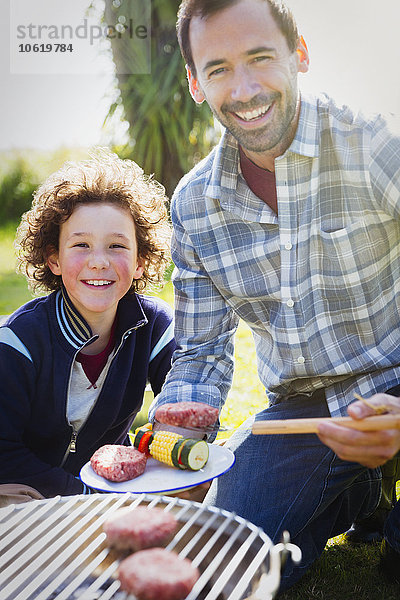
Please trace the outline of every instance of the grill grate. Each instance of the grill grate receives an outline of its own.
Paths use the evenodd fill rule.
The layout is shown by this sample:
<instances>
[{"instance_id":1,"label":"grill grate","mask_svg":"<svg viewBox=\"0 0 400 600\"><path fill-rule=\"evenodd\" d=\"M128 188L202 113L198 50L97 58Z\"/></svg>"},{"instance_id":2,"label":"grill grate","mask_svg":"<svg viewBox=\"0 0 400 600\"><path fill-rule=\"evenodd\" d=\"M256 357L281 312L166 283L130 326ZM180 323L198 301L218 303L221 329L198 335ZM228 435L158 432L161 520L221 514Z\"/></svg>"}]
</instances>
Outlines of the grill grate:
<instances>
[{"instance_id":1,"label":"grill grate","mask_svg":"<svg viewBox=\"0 0 400 600\"><path fill-rule=\"evenodd\" d=\"M59 497L0 509L0 600L53 600L123 600L133 598L120 590L115 574L122 555L106 546L102 525L112 512L123 506L157 506L173 513L180 524L177 532L167 548L192 561L202 573L186 600L242 600L252 594L252 590L268 572L271 552L275 547L263 531L244 519L226 511L194 502L163 496L120 494L96 494L89 496ZM275 574L271 574L272 588L269 593L271 599L279 583L279 560ZM263 599L268 600L268 596L263 585Z\"/></svg>"}]
</instances>

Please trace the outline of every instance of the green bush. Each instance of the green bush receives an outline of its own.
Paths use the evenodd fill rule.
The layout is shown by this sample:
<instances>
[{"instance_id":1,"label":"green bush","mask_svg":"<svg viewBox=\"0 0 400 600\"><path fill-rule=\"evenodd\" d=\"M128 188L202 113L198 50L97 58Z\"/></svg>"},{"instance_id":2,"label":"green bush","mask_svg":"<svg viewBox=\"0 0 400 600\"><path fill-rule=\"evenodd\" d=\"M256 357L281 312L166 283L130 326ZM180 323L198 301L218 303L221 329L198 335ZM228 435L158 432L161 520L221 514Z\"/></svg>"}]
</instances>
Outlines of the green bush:
<instances>
[{"instance_id":1,"label":"green bush","mask_svg":"<svg viewBox=\"0 0 400 600\"><path fill-rule=\"evenodd\" d=\"M7 170L0 176L0 223L4 224L13 221L18 221L23 213L30 209L32 202L32 195L38 184L38 178L27 164L23 158L17 158L12 162Z\"/></svg>"}]
</instances>

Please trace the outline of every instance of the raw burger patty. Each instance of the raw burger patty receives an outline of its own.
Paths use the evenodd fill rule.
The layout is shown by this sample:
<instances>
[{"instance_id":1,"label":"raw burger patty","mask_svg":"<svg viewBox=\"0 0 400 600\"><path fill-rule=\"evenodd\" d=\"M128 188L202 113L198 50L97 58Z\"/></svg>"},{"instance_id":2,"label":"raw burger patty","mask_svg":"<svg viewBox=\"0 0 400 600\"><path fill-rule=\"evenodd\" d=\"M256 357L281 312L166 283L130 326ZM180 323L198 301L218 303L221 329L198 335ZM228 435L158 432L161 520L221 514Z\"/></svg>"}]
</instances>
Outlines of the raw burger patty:
<instances>
[{"instance_id":1,"label":"raw burger patty","mask_svg":"<svg viewBox=\"0 0 400 600\"><path fill-rule=\"evenodd\" d=\"M106 520L103 526L103 529L107 536L107 540L108 544L115 547L120 550L130 550L135 551L156 546L160 546L170 541L177 528L177 521L173 515L159 508L147 508L143 507L131 508L120 508Z\"/></svg>"},{"instance_id":2,"label":"raw burger patty","mask_svg":"<svg viewBox=\"0 0 400 600\"><path fill-rule=\"evenodd\" d=\"M199 570L193 566L190 560L181 558L176 554L161 548L154 548L147 550L143 550L132 555L122 561L119 567L118 574L122 589L134 595L140 600L182 600L188 595L199 576Z\"/></svg>"},{"instance_id":3,"label":"raw burger patty","mask_svg":"<svg viewBox=\"0 0 400 600\"><path fill-rule=\"evenodd\" d=\"M214 424L218 416L218 409L204 403L189 401L183 401L175 403L168 403L161 406L156 410L155 417L160 423L183 427L187 426L194 427L206 427Z\"/></svg>"},{"instance_id":4,"label":"raw burger patty","mask_svg":"<svg viewBox=\"0 0 400 600\"><path fill-rule=\"evenodd\" d=\"M146 455L138 451L136 448L122 445L104 445L97 450L91 458L90 462L93 469L97 474L113 482L121 482L130 480L142 474L145 470L147 459Z\"/></svg>"}]
</instances>

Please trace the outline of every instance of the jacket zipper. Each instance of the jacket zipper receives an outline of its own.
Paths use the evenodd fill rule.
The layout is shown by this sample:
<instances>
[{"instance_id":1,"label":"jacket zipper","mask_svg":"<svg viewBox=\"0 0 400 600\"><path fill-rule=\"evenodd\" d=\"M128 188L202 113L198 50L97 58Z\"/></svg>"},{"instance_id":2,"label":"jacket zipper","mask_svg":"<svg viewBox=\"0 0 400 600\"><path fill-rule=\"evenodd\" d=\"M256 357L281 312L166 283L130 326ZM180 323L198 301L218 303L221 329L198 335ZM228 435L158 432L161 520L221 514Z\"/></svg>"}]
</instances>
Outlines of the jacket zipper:
<instances>
[{"instance_id":1,"label":"jacket zipper","mask_svg":"<svg viewBox=\"0 0 400 600\"><path fill-rule=\"evenodd\" d=\"M77 433L74 431L73 430L71 437L68 450L69 453L76 453L76 445Z\"/></svg>"},{"instance_id":2,"label":"jacket zipper","mask_svg":"<svg viewBox=\"0 0 400 600\"><path fill-rule=\"evenodd\" d=\"M69 455L69 454L76 453L76 448L77 438L79 431L84 425L88 419L94 407L98 400L96 400L85 420L78 431L72 430L70 441L67 448L62 461L59 467L63 467ZM131 332L136 330L147 323L143 321L137 324L137 326L130 329L125 332L121 339L121 341L115 352L110 364L110 368L112 363L117 355L120 349L127 338L131 333ZM70 384L72 376L72 369L77 355L82 349L81 347L75 354L71 367L67 395L67 402L69 396ZM68 422L71 427L73 426Z\"/></svg>"}]
</instances>

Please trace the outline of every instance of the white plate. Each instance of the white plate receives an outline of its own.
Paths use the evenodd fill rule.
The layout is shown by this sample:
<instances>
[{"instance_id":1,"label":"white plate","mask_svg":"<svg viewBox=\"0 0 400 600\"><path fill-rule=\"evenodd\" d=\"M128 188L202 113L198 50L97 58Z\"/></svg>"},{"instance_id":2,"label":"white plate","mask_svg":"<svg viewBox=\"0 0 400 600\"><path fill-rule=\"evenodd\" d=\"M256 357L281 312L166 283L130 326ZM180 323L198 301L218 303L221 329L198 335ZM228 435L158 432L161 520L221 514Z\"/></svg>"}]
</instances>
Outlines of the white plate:
<instances>
[{"instance_id":1,"label":"white plate","mask_svg":"<svg viewBox=\"0 0 400 600\"><path fill-rule=\"evenodd\" d=\"M233 465L235 461L235 456L230 450L218 445L209 444L209 460L204 468L197 471L181 470L164 464L152 458L148 459L145 472L137 478L119 483L114 483L96 474L88 461L80 470L80 477L83 482L91 487L107 492L158 493L171 493L191 488L226 473Z\"/></svg>"}]
</instances>

